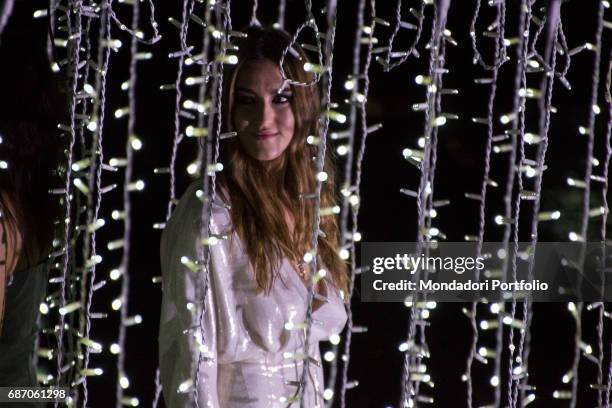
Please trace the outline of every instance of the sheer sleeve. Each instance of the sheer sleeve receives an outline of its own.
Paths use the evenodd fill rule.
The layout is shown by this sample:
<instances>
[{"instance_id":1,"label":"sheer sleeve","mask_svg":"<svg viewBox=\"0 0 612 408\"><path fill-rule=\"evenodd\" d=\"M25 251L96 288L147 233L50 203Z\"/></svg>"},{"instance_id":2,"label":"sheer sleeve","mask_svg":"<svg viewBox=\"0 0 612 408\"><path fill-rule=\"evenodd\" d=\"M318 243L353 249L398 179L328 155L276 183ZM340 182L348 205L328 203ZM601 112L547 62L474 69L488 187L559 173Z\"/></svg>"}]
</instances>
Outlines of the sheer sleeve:
<instances>
[{"instance_id":1,"label":"sheer sleeve","mask_svg":"<svg viewBox=\"0 0 612 408\"><path fill-rule=\"evenodd\" d=\"M201 331L199 322L198 293L203 276L189 267L189 263L197 259L195 247L198 238L201 202L196 196L197 185L194 183L183 196L163 234L161 245L161 256L163 291L159 338L159 357L160 375L165 403L168 408L189 407L194 406L193 401L194 387L197 387L198 407L216 408L220 407L217 386L217 317L218 308L212 269L206 296L206 308L203 318ZM199 362L198 384L194 384L195 369Z\"/></svg>"}]
</instances>

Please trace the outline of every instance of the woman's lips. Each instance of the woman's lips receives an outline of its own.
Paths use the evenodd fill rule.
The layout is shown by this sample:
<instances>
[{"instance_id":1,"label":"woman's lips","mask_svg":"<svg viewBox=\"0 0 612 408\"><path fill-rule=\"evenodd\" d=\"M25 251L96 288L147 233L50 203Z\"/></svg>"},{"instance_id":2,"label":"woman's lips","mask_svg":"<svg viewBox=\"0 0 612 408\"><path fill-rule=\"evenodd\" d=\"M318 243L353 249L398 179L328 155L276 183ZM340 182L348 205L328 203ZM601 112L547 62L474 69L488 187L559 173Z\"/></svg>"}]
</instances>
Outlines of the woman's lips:
<instances>
[{"instance_id":1,"label":"woman's lips","mask_svg":"<svg viewBox=\"0 0 612 408\"><path fill-rule=\"evenodd\" d=\"M278 135L278 133L258 133L256 136L258 140L265 140L270 139Z\"/></svg>"}]
</instances>

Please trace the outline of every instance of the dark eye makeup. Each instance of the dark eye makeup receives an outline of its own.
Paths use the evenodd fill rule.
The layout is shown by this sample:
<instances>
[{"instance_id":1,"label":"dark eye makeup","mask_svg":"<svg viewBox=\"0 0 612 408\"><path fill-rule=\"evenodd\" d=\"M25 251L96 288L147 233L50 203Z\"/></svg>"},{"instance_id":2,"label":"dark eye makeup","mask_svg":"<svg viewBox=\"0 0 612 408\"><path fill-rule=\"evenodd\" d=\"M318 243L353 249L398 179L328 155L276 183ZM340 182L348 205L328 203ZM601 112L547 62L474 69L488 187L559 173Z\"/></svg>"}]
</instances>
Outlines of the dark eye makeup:
<instances>
[{"instance_id":1,"label":"dark eye makeup","mask_svg":"<svg viewBox=\"0 0 612 408\"><path fill-rule=\"evenodd\" d=\"M288 93L280 93L282 94L275 95L274 100L275 103L286 103L290 102L292 98L292 94Z\"/></svg>"},{"instance_id":2,"label":"dark eye makeup","mask_svg":"<svg viewBox=\"0 0 612 408\"><path fill-rule=\"evenodd\" d=\"M244 104L249 104L256 103L259 98L250 92L246 92L242 90L237 90L235 93L235 103ZM272 102L275 104L282 104L289 103L292 99L292 94L287 92L279 94L274 94Z\"/></svg>"},{"instance_id":3,"label":"dark eye makeup","mask_svg":"<svg viewBox=\"0 0 612 408\"><path fill-rule=\"evenodd\" d=\"M244 93L236 93L235 98L235 102L237 103L244 104L248 104L256 102L254 97Z\"/></svg>"}]
</instances>

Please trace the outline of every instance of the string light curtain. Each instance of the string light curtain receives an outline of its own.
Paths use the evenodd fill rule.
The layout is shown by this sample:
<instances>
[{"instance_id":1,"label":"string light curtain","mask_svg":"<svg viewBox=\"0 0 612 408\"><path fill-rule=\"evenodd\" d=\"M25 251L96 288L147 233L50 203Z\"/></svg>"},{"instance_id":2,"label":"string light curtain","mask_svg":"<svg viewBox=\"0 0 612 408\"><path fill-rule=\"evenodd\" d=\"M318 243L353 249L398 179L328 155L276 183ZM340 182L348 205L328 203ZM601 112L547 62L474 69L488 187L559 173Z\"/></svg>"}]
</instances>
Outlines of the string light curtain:
<instances>
[{"instance_id":1,"label":"string light curtain","mask_svg":"<svg viewBox=\"0 0 612 408\"><path fill-rule=\"evenodd\" d=\"M292 356L304 360L298 392L285 401L301 405L310 360L306 354L312 322L313 285L326 274L316 266L320 216L340 216L340 257L349 264L350 282L347 297L356 298L355 283L367 269L360 266L357 244L361 239L360 206L369 199L361 194L362 179L369 171L365 163L367 140L380 134L384 123L369 123L368 108L373 69L386 74L422 62L428 70L410 79L423 89L409 109L422 114L421 135L399 153L417 174L418 183L400 188L398 199L412 200L417 211L401 213L418 227L409 238L425 250L431 242L443 241L453 225L439 225L437 215L458 204L438 195L438 154L449 121L470 122L485 140L477 191L465 191L464 200L477 211L474 229L461 232L465 241L475 242L480 255L490 225L499 225L505 256L498 261L502 280L516 278L519 241L526 235L533 247L538 241L540 223L554 223L562 217L560 209L542 207L548 150L559 140L551 134L557 86L570 90L571 59L591 59L589 114L576 129L585 153L582 177L567 177L567 186L581 192L579 227L567 231L567 240L582 243L576 266L584 269L586 244L591 230L601 244L602 263L607 258L608 182L612 110L609 35L612 26L609 1L592 0L597 6L596 25L570 37L564 29L568 18L562 0L481 1L397 0L392 14L383 16L375 0L361 0L350 7L332 0L314 4L309 0L295 10L283 0L275 2L275 27L290 29L293 39L284 56L298 43L311 54L311 61L303 68L315 74L312 83L298 83L287 77L279 63L284 86L321 86L321 107L318 136L306 140L318 148L312 166L317 181L315 190L303 193L316 210L310 250L303 259L313 269L305 321L299 327L306 332L306 345ZM159 404L161 392L190 392L197 401L198 369L176 390L161 390L158 372L143 373L126 362L126 343L142 320L142 308L130 304L130 295L141 288L132 284L141 262L130 250L144 229L162 230L177 203L178 181L185 173L194 178L201 177L202 227L197 259L181 259L185 267L199 272L202 277L196 313L203 317L209 276L210 246L222 239L208 230L217 174L225 167L219 160L219 142L237 134L221 132L224 66L238 63L233 40L245 35L232 23L238 5L228 0L183 0L179 17L160 14L153 1L125 1L52 0L49 8L34 11L32 18L49 17L54 37L50 45L52 69L66 77L68 122L56 124L65 144L64 184L48 192L58 197L64 208L51 256L55 259L47 296L40 309L45 318L38 355L48 360L41 366L40 383L69 387L68 407L95 406L95 396L89 392L91 377L104 376L107 384L114 384L116 406L139 406L144 398ZM465 401L456 406L480 406L479 390L488 388L494 397L485 406L524 406L539 398L537 384L531 383L529 361L534 310L532 302L513 299L506 303L473 302L464 306L469 337L464 372L450 373L464 381ZM580 406L580 389L595 393L598 405L609 407L612 367L604 333L610 314L602 302L585 305L581 302L564 304L575 323L571 364L552 396L571 407ZM436 379L428 368L437 356L430 352L427 333L437 306L422 293L413 293L405 300L406 314L394 317L408 327L399 347L403 372L387 380L397 382L400 407L436 406ZM323 395L327 405L346 407L352 388L368 386L368 379L351 377L351 362L364 358L352 351L353 336L369 332L349 308L346 330L330 337L330 348L322 355L330 370ZM474 64L473 84L487 88L488 100L470 105L471 118L445 111L446 100L468 97L445 84L454 76L448 49L459 49L460 56ZM153 87L172 111L172 135L140 136L138 124L146 114L139 91ZM165 191L166 211L153 222L134 224L133 197L153 184ZM152 59L164 39L174 50L165 56L176 65L174 80L162 78L155 84L138 81L139 66ZM322 162L333 148L342 168L338 205L320 209L320 191L327 178ZM136 168L148 145L162 146L168 165L137 176ZM349 43L337 43L337 23L349 11L356 15L355 33ZM336 75L334 54L339 47L351 48L350 75ZM596 312L596 347L583 341L585 312ZM131 386L136 376L148 375L155 386L154 396L139 395ZM458 7L472 9L471 25L450 27L450 18ZM108 328L108 319L118 322L110 345L96 340L98 325ZM125 75L120 55L127 55L127 77L118 89L107 86L110 75ZM258 25L265 19L256 0L249 4L248 22ZM5 1L0 11L0 34L11 17L13 1ZM492 212L491 189L502 189L502 213ZM596 378L581 379L580 364L596 365ZM500 94L511 95L511 111L500 114ZM104 297L113 299L100 310L96 293L109 284ZM506 169L502 179L494 180L491 168L496 165ZM474 375L477 365L489 362L485 377ZM108 128L120 120L124 129L109 135ZM112 222L119 234L98 232ZM154 275L149 282L159 291L161 278ZM513 72L513 81L498 80L505 72ZM111 100L125 99L125 105L108 105ZM116 361L116 369L105 370L106 362ZM383 333L367 333L384 343ZM201 350L195 365L206 358ZM290 16L299 22L291 30ZM456 40L467 33L470 42Z\"/></svg>"}]
</instances>

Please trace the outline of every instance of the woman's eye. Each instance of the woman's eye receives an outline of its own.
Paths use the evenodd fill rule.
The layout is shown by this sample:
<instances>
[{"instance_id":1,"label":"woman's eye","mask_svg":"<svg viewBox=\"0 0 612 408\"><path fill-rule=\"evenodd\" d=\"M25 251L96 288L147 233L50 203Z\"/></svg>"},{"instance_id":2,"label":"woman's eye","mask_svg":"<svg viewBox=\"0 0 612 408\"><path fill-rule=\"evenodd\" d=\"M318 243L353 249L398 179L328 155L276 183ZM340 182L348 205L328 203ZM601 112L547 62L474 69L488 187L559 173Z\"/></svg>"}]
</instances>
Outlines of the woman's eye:
<instances>
[{"instance_id":1,"label":"woman's eye","mask_svg":"<svg viewBox=\"0 0 612 408\"><path fill-rule=\"evenodd\" d=\"M274 101L276 103L286 103L291 101L291 95L287 94L281 94L275 96Z\"/></svg>"}]
</instances>

